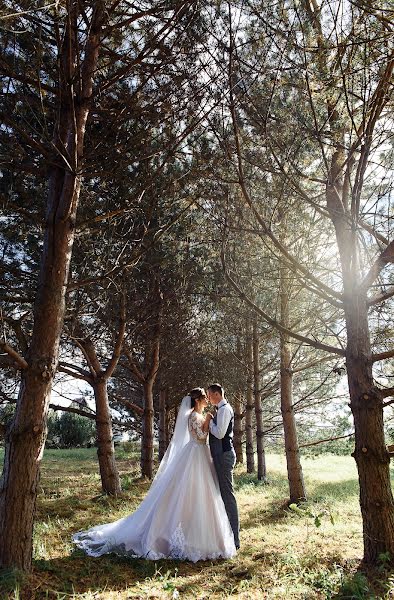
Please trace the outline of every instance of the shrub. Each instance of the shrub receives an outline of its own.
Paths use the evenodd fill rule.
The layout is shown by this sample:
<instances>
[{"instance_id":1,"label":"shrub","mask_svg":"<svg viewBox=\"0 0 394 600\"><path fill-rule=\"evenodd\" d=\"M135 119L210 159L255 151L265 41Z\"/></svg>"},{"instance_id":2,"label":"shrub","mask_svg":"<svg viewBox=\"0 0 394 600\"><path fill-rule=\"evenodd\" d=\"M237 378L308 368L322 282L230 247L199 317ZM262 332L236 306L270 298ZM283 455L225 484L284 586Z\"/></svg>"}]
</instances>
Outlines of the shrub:
<instances>
[{"instance_id":1,"label":"shrub","mask_svg":"<svg viewBox=\"0 0 394 600\"><path fill-rule=\"evenodd\" d=\"M95 441L96 430L94 421L73 413L67 412L63 412L59 415L50 415L48 419L48 436L46 446L50 448L58 447L62 448L83 447L90 446Z\"/></svg>"}]
</instances>

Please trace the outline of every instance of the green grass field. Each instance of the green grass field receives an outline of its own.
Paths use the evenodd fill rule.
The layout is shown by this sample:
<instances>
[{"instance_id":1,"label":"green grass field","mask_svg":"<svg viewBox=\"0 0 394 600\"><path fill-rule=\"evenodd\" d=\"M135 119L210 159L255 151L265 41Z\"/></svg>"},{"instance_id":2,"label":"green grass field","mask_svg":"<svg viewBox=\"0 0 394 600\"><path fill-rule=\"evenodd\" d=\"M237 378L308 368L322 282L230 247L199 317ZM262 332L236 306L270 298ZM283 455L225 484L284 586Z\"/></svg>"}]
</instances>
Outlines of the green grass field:
<instances>
[{"instance_id":1,"label":"green grass field","mask_svg":"<svg viewBox=\"0 0 394 600\"><path fill-rule=\"evenodd\" d=\"M235 559L224 561L199 563L135 560L109 556L94 559L73 548L70 539L72 532L100 523L113 521L133 511L144 496L150 483L138 478L138 456L130 450L116 449L124 492L121 498L101 497L95 449L71 450L47 450L44 456L34 538L34 566L32 576L24 577L12 571L0 572L0 599L30 600L41 599L119 600L152 598L165 599L215 599L224 598L281 600L294 599L394 599L394 573L382 562L378 569L364 571L360 568L362 541L356 470L353 458L328 455L302 460L309 500L300 510L294 511L287 507L287 483L284 455L267 455L270 484L262 485L241 466L236 469L236 487L241 519L241 550Z\"/></svg>"}]
</instances>

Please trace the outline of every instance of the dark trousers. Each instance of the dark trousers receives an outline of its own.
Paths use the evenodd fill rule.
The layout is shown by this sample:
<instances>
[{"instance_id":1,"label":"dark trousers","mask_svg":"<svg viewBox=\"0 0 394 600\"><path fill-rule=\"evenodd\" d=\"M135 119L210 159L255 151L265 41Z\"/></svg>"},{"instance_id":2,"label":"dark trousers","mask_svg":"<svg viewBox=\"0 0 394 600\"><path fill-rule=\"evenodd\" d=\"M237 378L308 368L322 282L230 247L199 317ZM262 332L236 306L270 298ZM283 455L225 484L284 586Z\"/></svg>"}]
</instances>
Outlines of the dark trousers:
<instances>
[{"instance_id":1,"label":"dark trousers","mask_svg":"<svg viewBox=\"0 0 394 600\"><path fill-rule=\"evenodd\" d=\"M217 475L221 494L234 536L235 545L239 548L239 520L237 504L233 487L233 470L236 460L236 455L234 450L230 450L216 455L212 455L213 460Z\"/></svg>"}]
</instances>

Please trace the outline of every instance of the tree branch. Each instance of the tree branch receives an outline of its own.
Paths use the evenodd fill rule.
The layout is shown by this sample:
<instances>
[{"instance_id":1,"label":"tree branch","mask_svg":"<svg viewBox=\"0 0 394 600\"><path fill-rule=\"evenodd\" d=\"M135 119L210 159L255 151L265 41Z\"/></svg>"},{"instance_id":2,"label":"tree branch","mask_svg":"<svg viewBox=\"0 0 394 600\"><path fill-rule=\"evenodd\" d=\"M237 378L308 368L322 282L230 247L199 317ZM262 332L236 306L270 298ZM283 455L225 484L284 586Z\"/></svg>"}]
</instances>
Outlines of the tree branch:
<instances>
[{"instance_id":1,"label":"tree branch","mask_svg":"<svg viewBox=\"0 0 394 600\"><path fill-rule=\"evenodd\" d=\"M394 349L381 353L372 354L372 362L376 362L382 360L383 360L394 357Z\"/></svg>"},{"instance_id":2,"label":"tree branch","mask_svg":"<svg viewBox=\"0 0 394 600\"><path fill-rule=\"evenodd\" d=\"M334 437L324 439L312 442L305 444L299 445L299 448L302 448L314 446L319 444L337 440L342 439L348 438L354 436L354 431L353 433L345 435Z\"/></svg>"},{"instance_id":3,"label":"tree branch","mask_svg":"<svg viewBox=\"0 0 394 600\"><path fill-rule=\"evenodd\" d=\"M87 382L92 385L93 379L90 373L80 368L75 365L71 365L67 363L61 362L63 363L59 363L58 371L70 375L75 378L83 380Z\"/></svg>"},{"instance_id":4,"label":"tree branch","mask_svg":"<svg viewBox=\"0 0 394 600\"><path fill-rule=\"evenodd\" d=\"M125 333L126 327L126 315L125 296L122 292L121 296L120 317L120 323L119 330L112 356L104 373L104 378L109 379L112 375L119 361L121 354Z\"/></svg>"},{"instance_id":5,"label":"tree branch","mask_svg":"<svg viewBox=\"0 0 394 600\"><path fill-rule=\"evenodd\" d=\"M379 275L382 269L389 263L394 262L394 240L393 239L381 254L380 254L371 267L369 271L360 285L360 291L366 292L376 279Z\"/></svg>"},{"instance_id":6,"label":"tree branch","mask_svg":"<svg viewBox=\"0 0 394 600\"><path fill-rule=\"evenodd\" d=\"M122 404L128 408L128 409L137 414L141 417L144 413L144 412L143 408L134 403L115 394L111 393L111 397L116 401Z\"/></svg>"},{"instance_id":7,"label":"tree branch","mask_svg":"<svg viewBox=\"0 0 394 600\"><path fill-rule=\"evenodd\" d=\"M51 403L48 407L56 411L60 410L60 411L73 413L88 418L92 420L96 420L96 414L92 412L88 412L81 409L76 408L68 406L64 406L52 404Z\"/></svg>"},{"instance_id":8,"label":"tree branch","mask_svg":"<svg viewBox=\"0 0 394 600\"><path fill-rule=\"evenodd\" d=\"M127 359L129 367L139 383L144 384L145 380L144 374L143 373L134 360L132 353L127 343L125 343L124 346L124 353Z\"/></svg>"},{"instance_id":9,"label":"tree branch","mask_svg":"<svg viewBox=\"0 0 394 600\"><path fill-rule=\"evenodd\" d=\"M60 411L73 413L84 417L92 420L96 420L96 413L84 411L84 410L76 408L69 406L65 406L50 404L48 407L56 411ZM116 419L111 419L113 424L124 429L128 427L140 433L141 433L139 429L133 424L129 422L125 423Z\"/></svg>"},{"instance_id":10,"label":"tree branch","mask_svg":"<svg viewBox=\"0 0 394 600\"><path fill-rule=\"evenodd\" d=\"M382 388L381 390L381 394L383 398L387 397L394 396L394 387L390 387L392 388Z\"/></svg>"},{"instance_id":11,"label":"tree branch","mask_svg":"<svg viewBox=\"0 0 394 600\"><path fill-rule=\"evenodd\" d=\"M316 287L315 293L323 296L325 300L337 307L342 308L342 303L343 297L341 293L337 292L322 282L316 277L290 253L276 237L257 209L246 187L241 150L237 120L232 89L232 83L230 80L230 110L232 119L235 142L238 180L244 198L262 229L265 235L272 241L274 245L289 262L295 270L299 272Z\"/></svg>"},{"instance_id":12,"label":"tree branch","mask_svg":"<svg viewBox=\"0 0 394 600\"><path fill-rule=\"evenodd\" d=\"M229 282L237 292L242 299L255 311L267 321L272 326L276 328L279 332L283 333L308 345L318 349L342 356L346 356L345 351L340 348L328 345L322 343L296 333L284 327L277 321L271 317L251 300L240 288L237 284L231 277L227 271L226 263L225 262L224 248L223 246L221 256L223 268L225 276Z\"/></svg>"},{"instance_id":13,"label":"tree branch","mask_svg":"<svg viewBox=\"0 0 394 600\"><path fill-rule=\"evenodd\" d=\"M367 305L369 306L373 306L380 303L380 302L384 302L385 300L389 299L394 296L394 289L389 292L384 293L376 295L372 297L367 300Z\"/></svg>"},{"instance_id":14,"label":"tree branch","mask_svg":"<svg viewBox=\"0 0 394 600\"><path fill-rule=\"evenodd\" d=\"M317 359L306 364L305 365L301 365L293 369L291 369L291 373L294 374L307 370L324 362L331 360L333 360L333 356L328 356Z\"/></svg>"},{"instance_id":15,"label":"tree branch","mask_svg":"<svg viewBox=\"0 0 394 600\"><path fill-rule=\"evenodd\" d=\"M23 353L26 353L28 348L28 344L25 333L23 331L21 322L26 315L26 313L19 319L13 319L12 317L4 316L0 315L0 319L9 324L13 330L16 336Z\"/></svg>"},{"instance_id":16,"label":"tree branch","mask_svg":"<svg viewBox=\"0 0 394 600\"><path fill-rule=\"evenodd\" d=\"M378 232L370 225L366 222L360 219L358 223L360 227L361 227L373 236L376 240L381 242L387 245L389 244L389 240L383 235Z\"/></svg>"},{"instance_id":17,"label":"tree branch","mask_svg":"<svg viewBox=\"0 0 394 600\"><path fill-rule=\"evenodd\" d=\"M28 368L28 364L24 358L21 355L5 342L0 342L0 350L4 351L7 354L13 359L18 366L19 368L23 370Z\"/></svg>"},{"instance_id":18,"label":"tree branch","mask_svg":"<svg viewBox=\"0 0 394 600\"><path fill-rule=\"evenodd\" d=\"M144 246L142 244L138 251L125 262L98 276L82 280L70 281L67 287L67 292L96 283L108 280L108 279L112 280L116 275L120 275L124 272L136 266L142 257L155 246L156 242L175 224L176 224L195 202L193 200L172 219L165 225L154 232L152 236L152 241Z\"/></svg>"}]
</instances>

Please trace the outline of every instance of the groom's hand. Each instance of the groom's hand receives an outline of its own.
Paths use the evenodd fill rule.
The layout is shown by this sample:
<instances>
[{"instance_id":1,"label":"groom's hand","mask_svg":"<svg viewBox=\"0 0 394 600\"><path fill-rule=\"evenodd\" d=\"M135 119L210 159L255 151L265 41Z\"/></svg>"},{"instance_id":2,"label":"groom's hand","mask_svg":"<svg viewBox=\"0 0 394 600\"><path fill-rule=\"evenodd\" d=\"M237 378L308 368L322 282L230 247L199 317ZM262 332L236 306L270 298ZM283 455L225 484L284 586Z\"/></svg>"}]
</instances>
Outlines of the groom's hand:
<instances>
[{"instance_id":1,"label":"groom's hand","mask_svg":"<svg viewBox=\"0 0 394 600\"><path fill-rule=\"evenodd\" d=\"M212 414L213 413L207 412L205 416L205 420L202 428L204 432L208 433L209 431L209 427L211 420L214 418Z\"/></svg>"}]
</instances>

